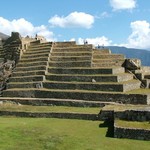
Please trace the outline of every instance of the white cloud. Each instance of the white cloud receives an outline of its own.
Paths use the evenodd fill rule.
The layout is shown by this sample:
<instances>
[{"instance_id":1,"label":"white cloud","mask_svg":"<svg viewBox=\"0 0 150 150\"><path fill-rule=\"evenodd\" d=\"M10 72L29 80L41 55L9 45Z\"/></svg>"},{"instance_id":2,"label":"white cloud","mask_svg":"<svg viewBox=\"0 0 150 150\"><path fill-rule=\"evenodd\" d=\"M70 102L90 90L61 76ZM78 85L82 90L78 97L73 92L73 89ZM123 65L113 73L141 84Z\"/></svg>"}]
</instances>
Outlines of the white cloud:
<instances>
[{"instance_id":1,"label":"white cloud","mask_svg":"<svg viewBox=\"0 0 150 150\"><path fill-rule=\"evenodd\" d=\"M125 9L130 10L131 10L136 7L136 0L110 0L110 4L114 11L115 10L127 10Z\"/></svg>"},{"instance_id":2,"label":"white cloud","mask_svg":"<svg viewBox=\"0 0 150 150\"><path fill-rule=\"evenodd\" d=\"M110 15L109 13L105 11L100 14L95 16L95 18L100 19L111 17L111 13Z\"/></svg>"},{"instance_id":3,"label":"white cloud","mask_svg":"<svg viewBox=\"0 0 150 150\"><path fill-rule=\"evenodd\" d=\"M94 17L92 15L84 13L85 12L73 12L71 13L67 16L65 17L56 15L49 20L49 23L53 26L57 26L63 28L72 27L76 27L87 28L87 29L91 28L93 23L94 23Z\"/></svg>"},{"instance_id":4,"label":"white cloud","mask_svg":"<svg viewBox=\"0 0 150 150\"><path fill-rule=\"evenodd\" d=\"M150 23L144 20L143 21L139 21L131 22L131 26L132 32L130 36L128 38L128 44L125 45L128 47L140 48L149 49L150 47Z\"/></svg>"},{"instance_id":5,"label":"white cloud","mask_svg":"<svg viewBox=\"0 0 150 150\"><path fill-rule=\"evenodd\" d=\"M107 46L111 45L112 41L107 38L108 37L103 36L102 37L90 38L86 38L86 39L88 42L88 44L92 44L96 46L98 45L103 46L101 45ZM83 44L85 39L81 38L79 38L78 41L79 44Z\"/></svg>"},{"instance_id":6,"label":"white cloud","mask_svg":"<svg viewBox=\"0 0 150 150\"><path fill-rule=\"evenodd\" d=\"M37 34L41 35L45 37L49 40L53 40L54 39L54 35L53 32L49 31L47 27L43 25L39 26L34 26L34 25L23 18L17 19L19 20L13 19L15 20L10 21L2 17L0 17L0 32L10 35L12 31L13 32L18 32L23 36L27 36L27 35L31 36L35 36L35 34Z\"/></svg>"}]
</instances>

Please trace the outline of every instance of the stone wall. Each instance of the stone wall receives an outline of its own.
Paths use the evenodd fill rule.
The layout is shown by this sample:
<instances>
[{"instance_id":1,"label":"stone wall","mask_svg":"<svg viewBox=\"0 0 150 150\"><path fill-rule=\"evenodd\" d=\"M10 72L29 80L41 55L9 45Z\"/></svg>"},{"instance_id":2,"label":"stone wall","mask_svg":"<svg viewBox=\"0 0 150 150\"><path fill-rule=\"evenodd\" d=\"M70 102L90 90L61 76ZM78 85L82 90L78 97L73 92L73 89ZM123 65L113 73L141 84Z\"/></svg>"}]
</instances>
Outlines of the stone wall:
<instances>
[{"instance_id":1,"label":"stone wall","mask_svg":"<svg viewBox=\"0 0 150 150\"><path fill-rule=\"evenodd\" d=\"M100 120L105 121L110 120L114 121L114 110L101 110L99 114Z\"/></svg>"},{"instance_id":2,"label":"stone wall","mask_svg":"<svg viewBox=\"0 0 150 150\"><path fill-rule=\"evenodd\" d=\"M132 110L115 111L114 109L110 110L101 110L100 115L100 119L103 120L111 120L118 119L130 121L138 121L142 122L145 121L149 121L150 119L150 107L147 106L147 107L144 108L144 107L138 110L139 109L135 110L131 109Z\"/></svg>"},{"instance_id":3,"label":"stone wall","mask_svg":"<svg viewBox=\"0 0 150 150\"><path fill-rule=\"evenodd\" d=\"M119 94L107 93L109 94L101 93L92 93L73 92L72 93L68 91L64 92L51 92L42 90L38 89L40 90L26 90L26 92L25 93L20 91L20 93L13 93L12 92L12 90L9 94L9 97L14 96L13 94L15 94L15 96L16 97L31 97L46 98L53 97L57 98L61 98L68 99L70 97L72 97L72 99L87 100L102 101L107 100L107 102L121 102L127 104L147 104L147 95L139 94L129 94L131 95L125 94ZM5 94L4 96L6 96Z\"/></svg>"},{"instance_id":4,"label":"stone wall","mask_svg":"<svg viewBox=\"0 0 150 150\"><path fill-rule=\"evenodd\" d=\"M96 121L94 120L99 120L99 118L97 114L89 114L73 113L63 113L59 112L61 113L57 112L59 113L54 112L50 112L46 113L45 111L45 113L41 112L19 112L15 111L17 112L13 111L0 111L0 116L11 116L22 117L26 117L41 118L58 118L73 119L80 119L87 120L91 120Z\"/></svg>"},{"instance_id":5,"label":"stone wall","mask_svg":"<svg viewBox=\"0 0 150 150\"><path fill-rule=\"evenodd\" d=\"M131 128L121 127L116 124L118 123L115 123L115 119L130 121L136 121L141 122L150 121L150 107L148 106L141 106L141 108L138 108L138 105L137 108L135 110L133 109L130 110L131 109L127 108L129 110L116 111L115 110L115 105L114 108L107 109L101 110L99 115L99 119L105 121L109 120L110 121L114 121L114 137L119 138L140 139L138 140L150 140L150 131L149 129L145 129ZM119 107L118 105L117 108Z\"/></svg>"},{"instance_id":6,"label":"stone wall","mask_svg":"<svg viewBox=\"0 0 150 150\"><path fill-rule=\"evenodd\" d=\"M117 138L127 138L131 139L146 140L150 140L150 130L141 129L131 128L125 128L119 127L116 125L114 125L114 137Z\"/></svg>"},{"instance_id":7,"label":"stone wall","mask_svg":"<svg viewBox=\"0 0 150 150\"><path fill-rule=\"evenodd\" d=\"M140 110L129 110L118 112L118 111L114 113L114 118L117 118L123 120L134 121L138 121L142 122L145 121L149 121L150 119L150 108L148 108L144 110L144 108Z\"/></svg>"}]
</instances>

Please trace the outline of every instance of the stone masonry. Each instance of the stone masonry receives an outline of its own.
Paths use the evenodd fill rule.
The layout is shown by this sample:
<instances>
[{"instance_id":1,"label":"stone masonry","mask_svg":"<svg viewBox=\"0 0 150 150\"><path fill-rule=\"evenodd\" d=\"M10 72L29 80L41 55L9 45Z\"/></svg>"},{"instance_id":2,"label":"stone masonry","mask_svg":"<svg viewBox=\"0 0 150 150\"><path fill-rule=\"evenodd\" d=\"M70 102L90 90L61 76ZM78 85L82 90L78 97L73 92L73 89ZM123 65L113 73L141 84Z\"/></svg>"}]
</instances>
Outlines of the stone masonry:
<instances>
[{"instance_id":1,"label":"stone masonry","mask_svg":"<svg viewBox=\"0 0 150 150\"><path fill-rule=\"evenodd\" d=\"M124 65L127 59L121 54L112 54L111 50L103 48L104 49L96 49L92 44L79 45L74 42L46 42L44 38L38 35L34 38L27 37L23 38L17 33L12 33L12 35L2 47L1 45L0 51L3 51L4 61L9 60L15 61L15 66L6 87L3 91L1 99L2 101L6 100L13 101L22 105L54 105L72 105L86 107L84 106L93 107L102 106L119 103L122 105L126 104L143 105L150 105L150 94L145 91L149 90L149 67L140 67L140 65L136 68L132 69ZM139 116L143 120L149 118L144 114L150 111L140 113L135 111L128 111L121 112L119 118L128 116L127 121L130 120L130 116ZM107 119L117 118L118 114L113 111L107 111L103 117ZM120 128L118 128L117 124L114 124L115 130L115 137L119 137L118 130L120 133ZM122 133L131 133L124 129ZM142 134L146 131L142 129ZM141 133L139 130L138 138ZM140 92L141 89L144 93ZM67 115L69 119L69 114L67 114ZM145 139L144 135L142 139ZM139 115L135 114L139 113Z\"/></svg>"}]
</instances>

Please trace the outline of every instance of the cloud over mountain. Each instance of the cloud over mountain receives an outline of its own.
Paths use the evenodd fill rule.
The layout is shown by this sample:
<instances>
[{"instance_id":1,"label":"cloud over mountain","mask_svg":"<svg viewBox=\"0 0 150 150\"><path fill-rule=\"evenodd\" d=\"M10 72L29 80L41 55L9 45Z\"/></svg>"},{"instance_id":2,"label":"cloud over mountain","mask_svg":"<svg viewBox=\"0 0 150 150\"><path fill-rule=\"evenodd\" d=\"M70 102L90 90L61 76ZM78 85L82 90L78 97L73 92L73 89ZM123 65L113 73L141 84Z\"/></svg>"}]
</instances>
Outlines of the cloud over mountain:
<instances>
[{"instance_id":1,"label":"cloud over mountain","mask_svg":"<svg viewBox=\"0 0 150 150\"><path fill-rule=\"evenodd\" d=\"M150 23L144 20L140 21L141 20L137 20L139 21L131 22L130 26L132 30L132 32L130 36L128 38L128 45L126 46L130 47L143 48L148 49L146 48L150 48Z\"/></svg>"}]
</instances>

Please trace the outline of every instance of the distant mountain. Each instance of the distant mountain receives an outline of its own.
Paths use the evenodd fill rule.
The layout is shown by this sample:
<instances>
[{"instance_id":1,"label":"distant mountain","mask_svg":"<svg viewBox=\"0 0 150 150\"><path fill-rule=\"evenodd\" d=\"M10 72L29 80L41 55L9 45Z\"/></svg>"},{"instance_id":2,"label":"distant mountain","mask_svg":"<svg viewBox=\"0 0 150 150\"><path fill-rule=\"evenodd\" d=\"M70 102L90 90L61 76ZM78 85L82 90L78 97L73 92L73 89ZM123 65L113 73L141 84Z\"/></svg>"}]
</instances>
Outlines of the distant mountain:
<instances>
[{"instance_id":1,"label":"distant mountain","mask_svg":"<svg viewBox=\"0 0 150 150\"><path fill-rule=\"evenodd\" d=\"M150 51L148 50L141 49L127 48L125 47L111 46L106 47L108 48L113 52L111 53L123 54L127 57L125 58L136 58L141 59L142 65L145 66L150 66Z\"/></svg>"},{"instance_id":2,"label":"distant mountain","mask_svg":"<svg viewBox=\"0 0 150 150\"><path fill-rule=\"evenodd\" d=\"M9 36L5 34L0 32L0 38L3 40L5 40L9 38L11 36Z\"/></svg>"}]
</instances>

